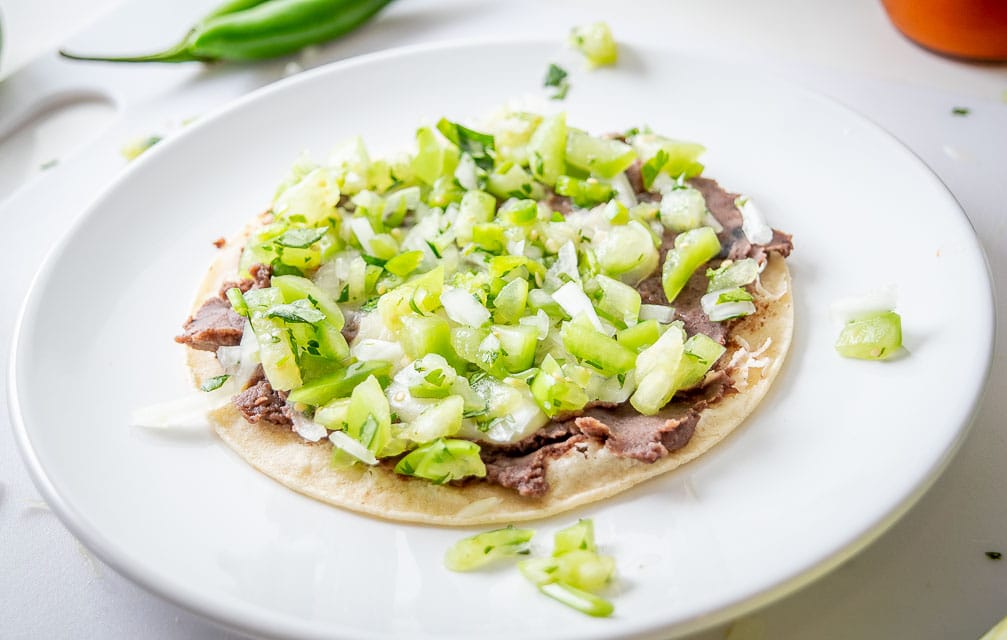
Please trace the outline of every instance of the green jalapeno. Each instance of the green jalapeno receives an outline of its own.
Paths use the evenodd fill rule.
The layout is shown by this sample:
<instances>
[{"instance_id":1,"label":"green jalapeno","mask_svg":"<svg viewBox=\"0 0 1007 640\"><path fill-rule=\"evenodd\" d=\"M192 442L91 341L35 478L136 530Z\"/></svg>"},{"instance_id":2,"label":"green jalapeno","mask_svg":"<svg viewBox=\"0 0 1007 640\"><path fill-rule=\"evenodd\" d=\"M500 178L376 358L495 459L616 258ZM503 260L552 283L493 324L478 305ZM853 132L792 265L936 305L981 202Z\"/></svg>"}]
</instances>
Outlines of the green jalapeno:
<instances>
[{"instance_id":1,"label":"green jalapeno","mask_svg":"<svg viewBox=\"0 0 1007 640\"><path fill-rule=\"evenodd\" d=\"M61 55L73 59L118 62L134 62L241 61L267 59L292 53L310 45L326 42L345 34L362 25L392 0L230 0L209 14L193 27L183 40L171 48L154 54L121 57L83 56L60 50Z\"/></svg>"}]
</instances>

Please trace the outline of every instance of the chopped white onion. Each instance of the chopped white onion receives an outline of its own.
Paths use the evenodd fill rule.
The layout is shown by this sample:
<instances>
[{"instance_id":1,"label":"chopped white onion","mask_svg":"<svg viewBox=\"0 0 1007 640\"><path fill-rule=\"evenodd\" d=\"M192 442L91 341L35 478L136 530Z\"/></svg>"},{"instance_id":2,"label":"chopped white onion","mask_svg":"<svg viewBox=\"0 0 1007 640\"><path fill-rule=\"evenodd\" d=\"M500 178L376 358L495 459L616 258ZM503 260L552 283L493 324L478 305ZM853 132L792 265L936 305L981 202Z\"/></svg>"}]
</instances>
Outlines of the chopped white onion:
<instances>
[{"instance_id":1,"label":"chopped white onion","mask_svg":"<svg viewBox=\"0 0 1007 640\"><path fill-rule=\"evenodd\" d=\"M851 321L893 310L896 306L897 290L894 284L888 284L862 295L845 298L838 300L831 305L831 315L835 322L844 325Z\"/></svg>"},{"instance_id":2,"label":"chopped white onion","mask_svg":"<svg viewBox=\"0 0 1007 640\"><path fill-rule=\"evenodd\" d=\"M416 210L419 205L421 196L419 187L407 187L391 193L386 196L385 212L397 211L401 205L400 203L404 201L406 210Z\"/></svg>"},{"instance_id":3,"label":"chopped white onion","mask_svg":"<svg viewBox=\"0 0 1007 640\"><path fill-rule=\"evenodd\" d=\"M489 428L486 432L484 437L491 442L516 442L530 435L548 422L549 418L539 407L532 397L529 391L522 394L521 400L513 405L506 416L491 422Z\"/></svg>"},{"instance_id":4,"label":"chopped white onion","mask_svg":"<svg viewBox=\"0 0 1007 640\"><path fill-rule=\"evenodd\" d=\"M651 186L651 190L662 194L672 191L677 185L677 181L664 172L660 172L653 180Z\"/></svg>"},{"instance_id":5,"label":"chopped white onion","mask_svg":"<svg viewBox=\"0 0 1007 640\"><path fill-rule=\"evenodd\" d=\"M354 458L368 465L376 465L378 461L374 454L360 443L341 431L334 431L329 434L328 438L335 447L343 451Z\"/></svg>"},{"instance_id":6,"label":"chopped white onion","mask_svg":"<svg viewBox=\"0 0 1007 640\"><path fill-rule=\"evenodd\" d=\"M549 316L540 308L534 316L528 316L520 318L518 322L522 325L535 327L538 332L538 341L545 340L549 333L551 322Z\"/></svg>"},{"instance_id":7,"label":"chopped white onion","mask_svg":"<svg viewBox=\"0 0 1007 640\"><path fill-rule=\"evenodd\" d=\"M760 210L756 208L753 202L747 197L742 196L736 199L735 203L741 213L743 220L742 229L747 239L753 244L767 244L771 242L773 237L773 231L766 221Z\"/></svg>"},{"instance_id":8,"label":"chopped white onion","mask_svg":"<svg viewBox=\"0 0 1007 640\"><path fill-rule=\"evenodd\" d=\"M602 324L591 302L579 284L575 282L568 282L552 294L554 299L570 317L575 319L581 315L586 315L596 330L604 331Z\"/></svg>"},{"instance_id":9,"label":"chopped white onion","mask_svg":"<svg viewBox=\"0 0 1007 640\"><path fill-rule=\"evenodd\" d=\"M294 411L292 416L293 430L304 439L315 443L328 435L328 430L322 425L308 418L299 412Z\"/></svg>"},{"instance_id":10,"label":"chopped white onion","mask_svg":"<svg viewBox=\"0 0 1007 640\"><path fill-rule=\"evenodd\" d=\"M706 294L702 296L700 301L703 312L709 315L710 313L717 304L719 297L723 292L722 290L718 290Z\"/></svg>"},{"instance_id":11,"label":"chopped white onion","mask_svg":"<svg viewBox=\"0 0 1007 640\"><path fill-rule=\"evenodd\" d=\"M600 318L601 327L601 332L610 337L614 337L617 332L617 327L606 319Z\"/></svg>"},{"instance_id":12,"label":"chopped white onion","mask_svg":"<svg viewBox=\"0 0 1007 640\"><path fill-rule=\"evenodd\" d=\"M350 349L350 354L360 361L365 361L381 360L390 362L394 364L399 362L404 356L403 348L399 342L369 338L365 338L355 342Z\"/></svg>"},{"instance_id":13,"label":"chopped white onion","mask_svg":"<svg viewBox=\"0 0 1007 640\"><path fill-rule=\"evenodd\" d=\"M507 243L507 250L508 254L515 256L523 256L525 247L525 240L521 239L522 240L509 240Z\"/></svg>"},{"instance_id":14,"label":"chopped white onion","mask_svg":"<svg viewBox=\"0 0 1007 640\"><path fill-rule=\"evenodd\" d=\"M717 302L720 296L725 291L719 290L704 295L700 300L703 311L707 314L711 321L717 322L737 317L746 316L755 313L756 309L753 302L749 301L738 301L719 303Z\"/></svg>"},{"instance_id":15,"label":"chopped white onion","mask_svg":"<svg viewBox=\"0 0 1007 640\"><path fill-rule=\"evenodd\" d=\"M611 179L610 184L615 191L616 199L627 207L635 207L638 203L635 192L624 171Z\"/></svg>"},{"instance_id":16,"label":"chopped white onion","mask_svg":"<svg viewBox=\"0 0 1007 640\"><path fill-rule=\"evenodd\" d=\"M234 346L221 346L216 349L216 357L221 366L226 372L230 373L234 371L240 362L242 348L236 345Z\"/></svg>"},{"instance_id":17,"label":"chopped white onion","mask_svg":"<svg viewBox=\"0 0 1007 640\"><path fill-rule=\"evenodd\" d=\"M490 313L484 306L477 301L471 293L464 289L455 287L445 287L440 297L441 302L449 318L456 323L475 328L482 326L490 319Z\"/></svg>"},{"instance_id":18,"label":"chopped white onion","mask_svg":"<svg viewBox=\"0 0 1007 640\"><path fill-rule=\"evenodd\" d=\"M745 316L755 313L756 309L753 303L749 301L739 301L735 302L717 304L708 315L711 321L718 322L733 318Z\"/></svg>"},{"instance_id":19,"label":"chopped white onion","mask_svg":"<svg viewBox=\"0 0 1007 640\"><path fill-rule=\"evenodd\" d=\"M227 383L233 385L233 393L237 393L244 389L252 378L260 362L258 341L251 327L250 323L246 321L239 347L239 363Z\"/></svg>"},{"instance_id":20,"label":"chopped white onion","mask_svg":"<svg viewBox=\"0 0 1007 640\"><path fill-rule=\"evenodd\" d=\"M230 401L230 394L219 394L220 389L213 392L206 392L196 391L176 399L135 409L130 414L130 425L136 427L162 429L209 426L208 413L217 409Z\"/></svg>"},{"instance_id":21,"label":"chopped white onion","mask_svg":"<svg viewBox=\"0 0 1007 640\"><path fill-rule=\"evenodd\" d=\"M405 382L400 378L405 372L415 373L413 366L405 366L396 376L386 390L390 408L402 422L412 422L426 409L437 402L437 399L416 398L409 391L410 386L418 383L413 380L412 375L408 376L409 381Z\"/></svg>"},{"instance_id":22,"label":"chopped white onion","mask_svg":"<svg viewBox=\"0 0 1007 640\"><path fill-rule=\"evenodd\" d=\"M373 339L387 341L397 341L397 334L386 326L383 322L381 315L378 311L374 311L367 313L361 313L358 319L358 327L357 334L353 342L355 344L366 339Z\"/></svg>"},{"instance_id":23,"label":"chopped white onion","mask_svg":"<svg viewBox=\"0 0 1007 640\"><path fill-rule=\"evenodd\" d=\"M673 189L663 193L660 203L660 218L662 223L671 230L680 232L699 227L702 223L707 213L706 203L701 192L691 188Z\"/></svg>"},{"instance_id":24,"label":"chopped white onion","mask_svg":"<svg viewBox=\"0 0 1007 640\"><path fill-rule=\"evenodd\" d=\"M362 217L354 217L349 220L349 225L361 246L365 251L370 252L371 250L370 244L375 235L372 227L370 221Z\"/></svg>"},{"instance_id":25,"label":"chopped white onion","mask_svg":"<svg viewBox=\"0 0 1007 640\"><path fill-rule=\"evenodd\" d=\"M618 377L606 377L593 372L586 388L589 397L596 398L602 402L608 402L616 404L622 404L628 400L636 388L634 376L625 376L620 384Z\"/></svg>"},{"instance_id":26,"label":"chopped white onion","mask_svg":"<svg viewBox=\"0 0 1007 640\"><path fill-rule=\"evenodd\" d=\"M501 348L501 344L499 338L495 334L491 332L484 337L477 348L477 353L482 354L495 354L499 352Z\"/></svg>"},{"instance_id":27,"label":"chopped white onion","mask_svg":"<svg viewBox=\"0 0 1007 640\"><path fill-rule=\"evenodd\" d=\"M702 225L710 227L718 234L723 232L724 228L711 212L707 210L704 215Z\"/></svg>"},{"instance_id":28,"label":"chopped white onion","mask_svg":"<svg viewBox=\"0 0 1007 640\"><path fill-rule=\"evenodd\" d=\"M580 275L578 269L578 261L576 247L573 241L569 240L559 248L557 255L557 259L554 263L548 270L546 276L546 281L557 283L571 280L576 282L580 282Z\"/></svg>"},{"instance_id":29,"label":"chopped white onion","mask_svg":"<svg viewBox=\"0 0 1007 640\"><path fill-rule=\"evenodd\" d=\"M640 307L639 318L640 322L652 319L665 324L670 323L674 318L675 308L670 306L650 304L642 304Z\"/></svg>"},{"instance_id":30,"label":"chopped white onion","mask_svg":"<svg viewBox=\"0 0 1007 640\"><path fill-rule=\"evenodd\" d=\"M461 155L454 176L463 188L470 191L478 189L477 174L477 167L473 159L469 154L466 153Z\"/></svg>"}]
</instances>

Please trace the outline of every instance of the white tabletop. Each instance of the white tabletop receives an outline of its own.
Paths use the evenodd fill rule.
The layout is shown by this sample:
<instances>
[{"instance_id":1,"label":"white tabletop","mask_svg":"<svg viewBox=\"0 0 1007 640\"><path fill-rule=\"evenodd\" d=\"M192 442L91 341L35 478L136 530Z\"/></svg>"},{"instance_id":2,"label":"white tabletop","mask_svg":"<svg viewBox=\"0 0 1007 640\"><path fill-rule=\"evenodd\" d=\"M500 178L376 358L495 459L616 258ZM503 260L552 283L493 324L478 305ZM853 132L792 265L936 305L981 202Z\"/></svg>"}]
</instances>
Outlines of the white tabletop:
<instances>
[{"instance_id":1,"label":"white tabletop","mask_svg":"<svg viewBox=\"0 0 1007 640\"><path fill-rule=\"evenodd\" d=\"M657 43L679 50L765 68L841 100L885 127L912 149L942 178L961 203L985 247L997 289L1000 336L988 392L968 438L952 464L916 507L863 552L805 589L725 626L692 636L691 640L898 638L976 638L1007 612L1007 560L991 560L986 551L1007 552L1007 517L1001 488L1007 486L1007 438L1002 425L1007 409L1007 354L1003 340L1007 307L1007 180L1003 179L1007 156L1007 66L975 65L939 58L910 44L889 24L878 1L870 0L651 2L497 2L454 0L398 0L372 24L340 42L286 60L205 70L196 65L151 68L72 64L54 57L52 49L63 42L80 51L137 52L168 44L215 1L24 1L3 6L4 49L0 69L0 244L5 276L0 288L0 343L6 360L17 309L44 254L58 234L125 165L118 148L133 138L154 133L170 136L189 119L301 68L402 44L511 33L563 38L569 26L605 18L621 40ZM6 414L0 419L0 637L223 638L232 634L132 585L83 549L40 500L15 450ZM73 110L33 119L41 108L71 101ZM952 115L955 106L969 109L968 115Z\"/></svg>"}]
</instances>

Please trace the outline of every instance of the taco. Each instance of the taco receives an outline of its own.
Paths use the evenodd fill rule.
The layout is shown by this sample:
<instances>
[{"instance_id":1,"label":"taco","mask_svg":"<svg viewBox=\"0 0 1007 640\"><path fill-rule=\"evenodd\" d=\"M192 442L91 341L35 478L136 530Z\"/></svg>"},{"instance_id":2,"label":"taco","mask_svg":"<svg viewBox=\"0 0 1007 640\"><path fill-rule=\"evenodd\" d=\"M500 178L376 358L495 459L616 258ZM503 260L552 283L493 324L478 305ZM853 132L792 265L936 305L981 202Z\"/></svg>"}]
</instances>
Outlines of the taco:
<instances>
[{"instance_id":1,"label":"taco","mask_svg":"<svg viewBox=\"0 0 1007 640\"><path fill-rule=\"evenodd\" d=\"M595 136L567 126L565 116L509 113L485 123L481 132L446 120L417 132L417 153L373 160L359 138L339 148L325 165L302 160L280 187L271 209L225 245L204 281L194 309L177 341L189 346L188 360L198 384L222 400L210 417L219 436L253 466L296 491L334 505L388 519L450 525L498 523L540 518L613 495L694 459L728 436L762 400L784 362L794 322L786 257L792 250L791 237L768 226L752 202L701 176L703 146L633 130L624 135Z\"/></svg>"}]
</instances>

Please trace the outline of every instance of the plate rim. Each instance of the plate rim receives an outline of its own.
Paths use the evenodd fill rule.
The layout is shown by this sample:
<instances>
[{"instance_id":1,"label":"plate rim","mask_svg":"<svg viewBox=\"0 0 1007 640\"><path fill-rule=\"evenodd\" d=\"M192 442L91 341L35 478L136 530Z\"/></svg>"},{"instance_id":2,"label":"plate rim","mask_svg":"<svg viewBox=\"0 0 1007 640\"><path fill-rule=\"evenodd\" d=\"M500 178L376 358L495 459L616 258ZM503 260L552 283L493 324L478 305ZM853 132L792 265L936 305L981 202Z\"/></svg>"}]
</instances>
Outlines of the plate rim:
<instances>
[{"instance_id":1,"label":"plate rim","mask_svg":"<svg viewBox=\"0 0 1007 640\"><path fill-rule=\"evenodd\" d=\"M191 126L131 163L80 210L57 241L50 247L31 280L13 327L7 371L7 401L15 444L33 483L67 529L90 551L121 575L146 591L222 627L253 636L286 637L294 633L301 637L324 637L318 631L266 613L227 595L234 606L222 609L193 596L191 591L180 589L113 546L87 518L64 500L51 482L34 449L22 411L17 374L26 321L36 305L60 255L71 244L78 229L88 223L108 198L141 167L173 148L178 139L190 137L245 105L287 90L313 78L408 55L482 48L489 46L560 46L550 38L498 37L458 38L400 46L345 58L270 83L216 107ZM909 511L940 477L969 434L988 388L995 353L996 329L996 305L990 261L972 223L957 197L922 157L887 129L841 100L804 86L780 73L737 60L729 60L708 56L691 57L703 64L749 70L816 101L837 109L884 137L903 152L946 193L969 230L968 238L984 267L983 299L986 325L985 360L979 383L969 399L969 410L958 427L953 441L917 481L914 487L854 537L815 562L805 565L769 584L676 623L657 623L627 629L618 637L676 637L693 633L750 613L811 584L863 550ZM688 53L665 44L632 41L619 44L634 50ZM578 635L583 638L610 638L613 630L598 626L594 632ZM354 629L358 637L387 637L367 630Z\"/></svg>"}]
</instances>

